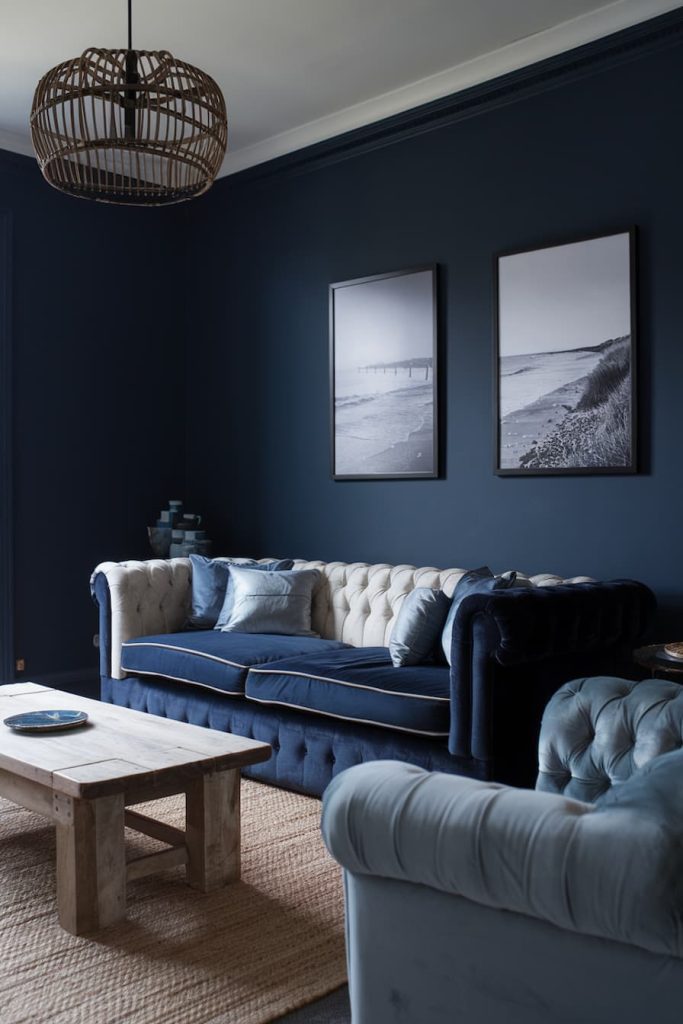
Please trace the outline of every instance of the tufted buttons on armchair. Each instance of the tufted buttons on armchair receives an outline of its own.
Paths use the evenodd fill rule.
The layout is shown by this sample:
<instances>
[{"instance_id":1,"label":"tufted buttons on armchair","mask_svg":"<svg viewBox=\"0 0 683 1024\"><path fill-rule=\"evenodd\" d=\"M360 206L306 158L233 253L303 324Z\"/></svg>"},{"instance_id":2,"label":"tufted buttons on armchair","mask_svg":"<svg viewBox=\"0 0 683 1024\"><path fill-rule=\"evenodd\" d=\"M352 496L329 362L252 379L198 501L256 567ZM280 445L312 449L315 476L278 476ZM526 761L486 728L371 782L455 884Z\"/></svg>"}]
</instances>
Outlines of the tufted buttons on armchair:
<instances>
[{"instance_id":1,"label":"tufted buttons on armchair","mask_svg":"<svg viewBox=\"0 0 683 1024\"><path fill-rule=\"evenodd\" d=\"M683 687L667 681L598 677L565 684L551 699L543 721L540 756L539 792L428 771L389 760L356 766L334 778L323 799L323 836L331 853L344 868L350 994L354 1024L569 1024L643 1024L681 1024L683 989Z\"/></svg>"},{"instance_id":2,"label":"tufted buttons on armchair","mask_svg":"<svg viewBox=\"0 0 683 1024\"><path fill-rule=\"evenodd\" d=\"M616 783L624 782L633 772L658 755L683 747L683 686L673 682L655 679L638 682L612 677L596 677L573 681L560 688L548 704L543 717L539 746L539 773L536 789L590 802L594 801Z\"/></svg>"}]
</instances>

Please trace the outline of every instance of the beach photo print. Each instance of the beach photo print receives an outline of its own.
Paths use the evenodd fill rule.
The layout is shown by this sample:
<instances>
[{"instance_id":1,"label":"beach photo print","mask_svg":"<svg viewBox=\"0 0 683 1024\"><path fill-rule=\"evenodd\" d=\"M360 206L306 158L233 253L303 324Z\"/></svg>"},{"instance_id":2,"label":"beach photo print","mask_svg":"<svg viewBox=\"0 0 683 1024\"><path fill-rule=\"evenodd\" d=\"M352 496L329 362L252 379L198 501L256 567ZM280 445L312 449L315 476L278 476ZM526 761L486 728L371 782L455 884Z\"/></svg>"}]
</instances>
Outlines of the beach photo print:
<instances>
[{"instance_id":1,"label":"beach photo print","mask_svg":"<svg viewBox=\"0 0 683 1024\"><path fill-rule=\"evenodd\" d=\"M636 471L634 262L635 228L538 249L501 254L495 258L496 295L495 300L495 469L499 475L525 475L630 473Z\"/></svg>"},{"instance_id":2,"label":"beach photo print","mask_svg":"<svg viewBox=\"0 0 683 1024\"><path fill-rule=\"evenodd\" d=\"M332 474L335 479L431 478L438 476L437 445L437 382L436 267L430 266L338 283L330 286L330 347Z\"/></svg>"}]
</instances>

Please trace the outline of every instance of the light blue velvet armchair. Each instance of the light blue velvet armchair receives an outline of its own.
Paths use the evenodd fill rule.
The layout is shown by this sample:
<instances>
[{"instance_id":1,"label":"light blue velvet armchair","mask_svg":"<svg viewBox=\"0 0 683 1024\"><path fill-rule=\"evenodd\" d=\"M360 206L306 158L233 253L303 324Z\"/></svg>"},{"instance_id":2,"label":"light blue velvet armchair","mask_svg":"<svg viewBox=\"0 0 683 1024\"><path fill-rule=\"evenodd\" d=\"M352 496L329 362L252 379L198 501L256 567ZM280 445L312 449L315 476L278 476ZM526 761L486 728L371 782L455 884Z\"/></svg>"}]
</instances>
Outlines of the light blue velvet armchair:
<instances>
[{"instance_id":1,"label":"light blue velvet armchair","mask_svg":"<svg viewBox=\"0 0 683 1024\"><path fill-rule=\"evenodd\" d=\"M422 770L400 762L376 762L351 768L332 781L323 799L323 833L330 852L344 867L347 914L347 947L353 1024L671 1024L683 1022L683 749L683 687L656 679L637 683L604 677L567 684L554 696L545 713L540 744L540 773L536 792Z\"/></svg>"}]
</instances>

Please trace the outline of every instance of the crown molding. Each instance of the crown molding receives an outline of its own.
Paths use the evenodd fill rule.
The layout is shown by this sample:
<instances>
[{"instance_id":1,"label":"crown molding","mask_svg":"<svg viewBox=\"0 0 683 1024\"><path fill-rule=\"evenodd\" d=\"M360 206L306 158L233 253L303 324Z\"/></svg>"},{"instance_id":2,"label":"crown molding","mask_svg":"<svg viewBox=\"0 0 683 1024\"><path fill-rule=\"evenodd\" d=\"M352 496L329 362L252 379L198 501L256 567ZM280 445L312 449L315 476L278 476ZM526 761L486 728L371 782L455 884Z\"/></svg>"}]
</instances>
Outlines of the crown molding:
<instances>
[{"instance_id":1,"label":"crown molding","mask_svg":"<svg viewBox=\"0 0 683 1024\"><path fill-rule=\"evenodd\" d=\"M615 0L605 6L413 83L271 137L248 147L228 152L218 176L228 177L273 161L281 162L302 150L313 151L334 139L355 135L359 139L371 130L371 126L410 117L410 112L424 110L451 97L453 106L459 95L539 64L625 31L642 26L643 33L648 33L653 18L657 22L676 12L683 14L683 0ZM28 135L0 129L0 149L32 157L34 152Z\"/></svg>"},{"instance_id":2,"label":"crown molding","mask_svg":"<svg viewBox=\"0 0 683 1024\"><path fill-rule=\"evenodd\" d=\"M602 73L625 63L681 45L683 41L683 7L680 3L674 10L578 47L414 108L346 132L223 177L221 181L232 188L285 175L301 174L435 130L593 75Z\"/></svg>"},{"instance_id":3,"label":"crown molding","mask_svg":"<svg viewBox=\"0 0 683 1024\"><path fill-rule=\"evenodd\" d=\"M681 7L681 0L618 0L606 6L405 86L264 140L251 146L227 153L218 177L224 177L383 120L484 83L603 38Z\"/></svg>"}]
</instances>

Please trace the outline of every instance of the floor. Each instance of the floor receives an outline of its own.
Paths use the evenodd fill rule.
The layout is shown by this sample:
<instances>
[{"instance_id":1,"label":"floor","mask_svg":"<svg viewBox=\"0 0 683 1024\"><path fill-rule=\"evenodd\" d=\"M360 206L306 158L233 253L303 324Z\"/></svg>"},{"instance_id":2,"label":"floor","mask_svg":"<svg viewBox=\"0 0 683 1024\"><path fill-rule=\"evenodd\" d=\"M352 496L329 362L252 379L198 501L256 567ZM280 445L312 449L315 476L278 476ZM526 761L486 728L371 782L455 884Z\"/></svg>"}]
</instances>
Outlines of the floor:
<instances>
[{"instance_id":1,"label":"floor","mask_svg":"<svg viewBox=\"0 0 683 1024\"><path fill-rule=\"evenodd\" d=\"M322 999L299 1010L278 1019L274 1024L351 1024L351 1020L348 991L347 985L339 989Z\"/></svg>"}]
</instances>

